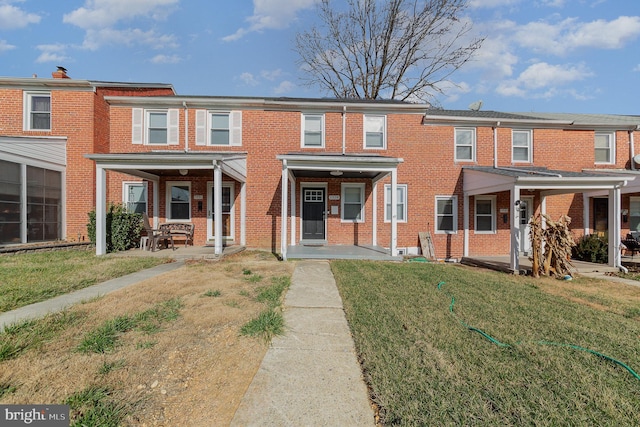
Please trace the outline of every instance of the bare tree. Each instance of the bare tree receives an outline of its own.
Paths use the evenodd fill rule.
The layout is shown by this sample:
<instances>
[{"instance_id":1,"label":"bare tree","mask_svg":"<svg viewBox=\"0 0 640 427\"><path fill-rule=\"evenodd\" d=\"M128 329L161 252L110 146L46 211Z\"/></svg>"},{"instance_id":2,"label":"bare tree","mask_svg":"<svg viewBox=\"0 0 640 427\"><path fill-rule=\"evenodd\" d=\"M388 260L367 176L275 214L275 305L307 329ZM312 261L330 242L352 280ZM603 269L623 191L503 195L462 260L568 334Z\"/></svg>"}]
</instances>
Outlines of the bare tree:
<instances>
[{"instance_id":1,"label":"bare tree","mask_svg":"<svg viewBox=\"0 0 640 427\"><path fill-rule=\"evenodd\" d=\"M312 86L318 86L326 92L338 98L389 99L434 102L436 94L442 94L442 83L447 82L451 74L465 64L480 47L484 39L470 37L471 24L460 19L468 0L349 0L346 11L339 11L330 0L319 0L318 13L321 23L319 27L313 27L297 34L295 49L299 56L299 64L305 73L304 82Z\"/></svg>"}]
</instances>

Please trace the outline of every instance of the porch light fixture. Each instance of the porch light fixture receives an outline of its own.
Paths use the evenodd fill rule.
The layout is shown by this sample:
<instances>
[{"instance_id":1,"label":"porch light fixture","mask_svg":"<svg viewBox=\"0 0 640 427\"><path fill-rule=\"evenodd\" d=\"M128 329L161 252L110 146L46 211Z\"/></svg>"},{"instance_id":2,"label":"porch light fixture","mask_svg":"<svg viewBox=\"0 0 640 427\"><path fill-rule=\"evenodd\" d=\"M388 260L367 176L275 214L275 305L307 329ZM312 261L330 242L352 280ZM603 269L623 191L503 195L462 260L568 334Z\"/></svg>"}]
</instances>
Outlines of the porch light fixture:
<instances>
[{"instance_id":1,"label":"porch light fixture","mask_svg":"<svg viewBox=\"0 0 640 427\"><path fill-rule=\"evenodd\" d=\"M185 176L188 174L188 170L186 169L179 169L179 171L180 175Z\"/></svg>"},{"instance_id":2,"label":"porch light fixture","mask_svg":"<svg viewBox=\"0 0 640 427\"><path fill-rule=\"evenodd\" d=\"M330 171L330 175L338 177L336 176L340 176L344 173L340 170L332 170L334 171Z\"/></svg>"}]
</instances>

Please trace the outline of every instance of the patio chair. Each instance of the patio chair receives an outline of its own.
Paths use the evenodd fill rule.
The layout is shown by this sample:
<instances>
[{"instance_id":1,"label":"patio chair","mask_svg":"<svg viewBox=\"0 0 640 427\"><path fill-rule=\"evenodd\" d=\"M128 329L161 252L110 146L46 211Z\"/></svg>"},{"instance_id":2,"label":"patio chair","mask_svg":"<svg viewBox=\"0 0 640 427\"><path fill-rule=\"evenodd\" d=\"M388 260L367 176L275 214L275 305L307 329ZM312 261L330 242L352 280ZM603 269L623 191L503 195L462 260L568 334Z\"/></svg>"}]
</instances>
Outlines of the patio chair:
<instances>
[{"instance_id":1,"label":"patio chair","mask_svg":"<svg viewBox=\"0 0 640 427\"><path fill-rule=\"evenodd\" d=\"M143 215L143 227L146 235L141 237L141 249L147 250L145 249L148 244L152 252L158 248L160 240L161 241L165 242L165 245L168 249L168 242L170 242L172 250L175 250L172 234L168 230L158 229L154 229L151 227L148 215L145 212ZM146 241L142 240L145 237L146 237Z\"/></svg>"},{"instance_id":2,"label":"patio chair","mask_svg":"<svg viewBox=\"0 0 640 427\"><path fill-rule=\"evenodd\" d=\"M633 258L634 254L640 252L640 242L632 238L630 239L626 239L622 240L622 244L626 249L626 250L631 252L631 256L633 260Z\"/></svg>"}]
</instances>

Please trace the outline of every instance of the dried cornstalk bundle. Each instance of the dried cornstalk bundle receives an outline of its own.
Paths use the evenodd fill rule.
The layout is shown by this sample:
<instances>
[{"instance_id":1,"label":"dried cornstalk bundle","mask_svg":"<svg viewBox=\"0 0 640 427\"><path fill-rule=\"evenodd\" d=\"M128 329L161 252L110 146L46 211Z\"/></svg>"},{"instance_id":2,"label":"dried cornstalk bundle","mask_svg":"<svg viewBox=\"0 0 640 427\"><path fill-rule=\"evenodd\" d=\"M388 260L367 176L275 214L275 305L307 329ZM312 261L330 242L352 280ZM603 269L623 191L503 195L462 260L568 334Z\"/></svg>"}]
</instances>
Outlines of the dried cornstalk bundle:
<instances>
[{"instance_id":1,"label":"dried cornstalk bundle","mask_svg":"<svg viewBox=\"0 0 640 427\"><path fill-rule=\"evenodd\" d=\"M553 221L548 215L538 215L537 217L533 217L530 222L531 229L530 233L532 248L532 273L534 277L539 277L540 274L560 278L570 274L571 265L570 260L572 248L575 244L574 238L569 229L571 218L566 215L562 215L558 221ZM544 219L545 225L543 228L542 219ZM544 241L544 251L542 254L543 243Z\"/></svg>"}]
</instances>

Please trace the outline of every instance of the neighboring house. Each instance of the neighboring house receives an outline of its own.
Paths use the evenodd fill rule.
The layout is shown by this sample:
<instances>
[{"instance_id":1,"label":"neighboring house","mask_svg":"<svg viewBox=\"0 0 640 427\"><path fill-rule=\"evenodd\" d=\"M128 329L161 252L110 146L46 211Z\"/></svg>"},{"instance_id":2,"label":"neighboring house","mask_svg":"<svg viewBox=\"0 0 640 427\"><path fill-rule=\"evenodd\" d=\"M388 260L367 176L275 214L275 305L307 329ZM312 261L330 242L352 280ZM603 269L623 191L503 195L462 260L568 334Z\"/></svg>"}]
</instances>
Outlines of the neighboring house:
<instances>
[{"instance_id":1,"label":"neighboring house","mask_svg":"<svg viewBox=\"0 0 640 427\"><path fill-rule=\"evenodd\" d=\"M103 216L108 202L124 202L133 211L148 213L154 222L183 221L195 224L195 245L211 244L219 254L225 245L243 245L275 251L285 258L293 245L372 245L387 248L392 255L420 253L419 232L430 231L438 258L459 259L465 256L511 255L511 268L518 269L518 255L529 251L528 221L532 214L547 213L554 219L568 213L575 237L596 232L609 233L611 265L618 265L620 235L640 228L640 182L636 183L634 136L638 135L639 116L542 114L434 110L425 105L388 101L238 97L178 96L169 85L127 84L64 80L0 78L0 150L2 161L23 164L4 155L23 138L35 146L26 157L44 157L51 163L41 168L61 173L59 209L67 214L60 216L59 234L44 237L73 240L86 234L86 214L95 206L98 213L97 254L106 252ZM26 126L28 114L38 116L37 99L29 104L31 94L49 90L51 129L35 132ZM22 228L18 241L30 242L29 206L22 205L21 216L9 221L0 216L0 239L5 245L18 237L3 230L11 223ZM9 205L16 212L17 178L5 177L5 167L0 171L0 203ZM5 116L14 116L14 125L7 126ZM43 146L56 151L56 155L44 154ZM79 101L55 102L64 96Z\"/></svg>"}]
</instances>

